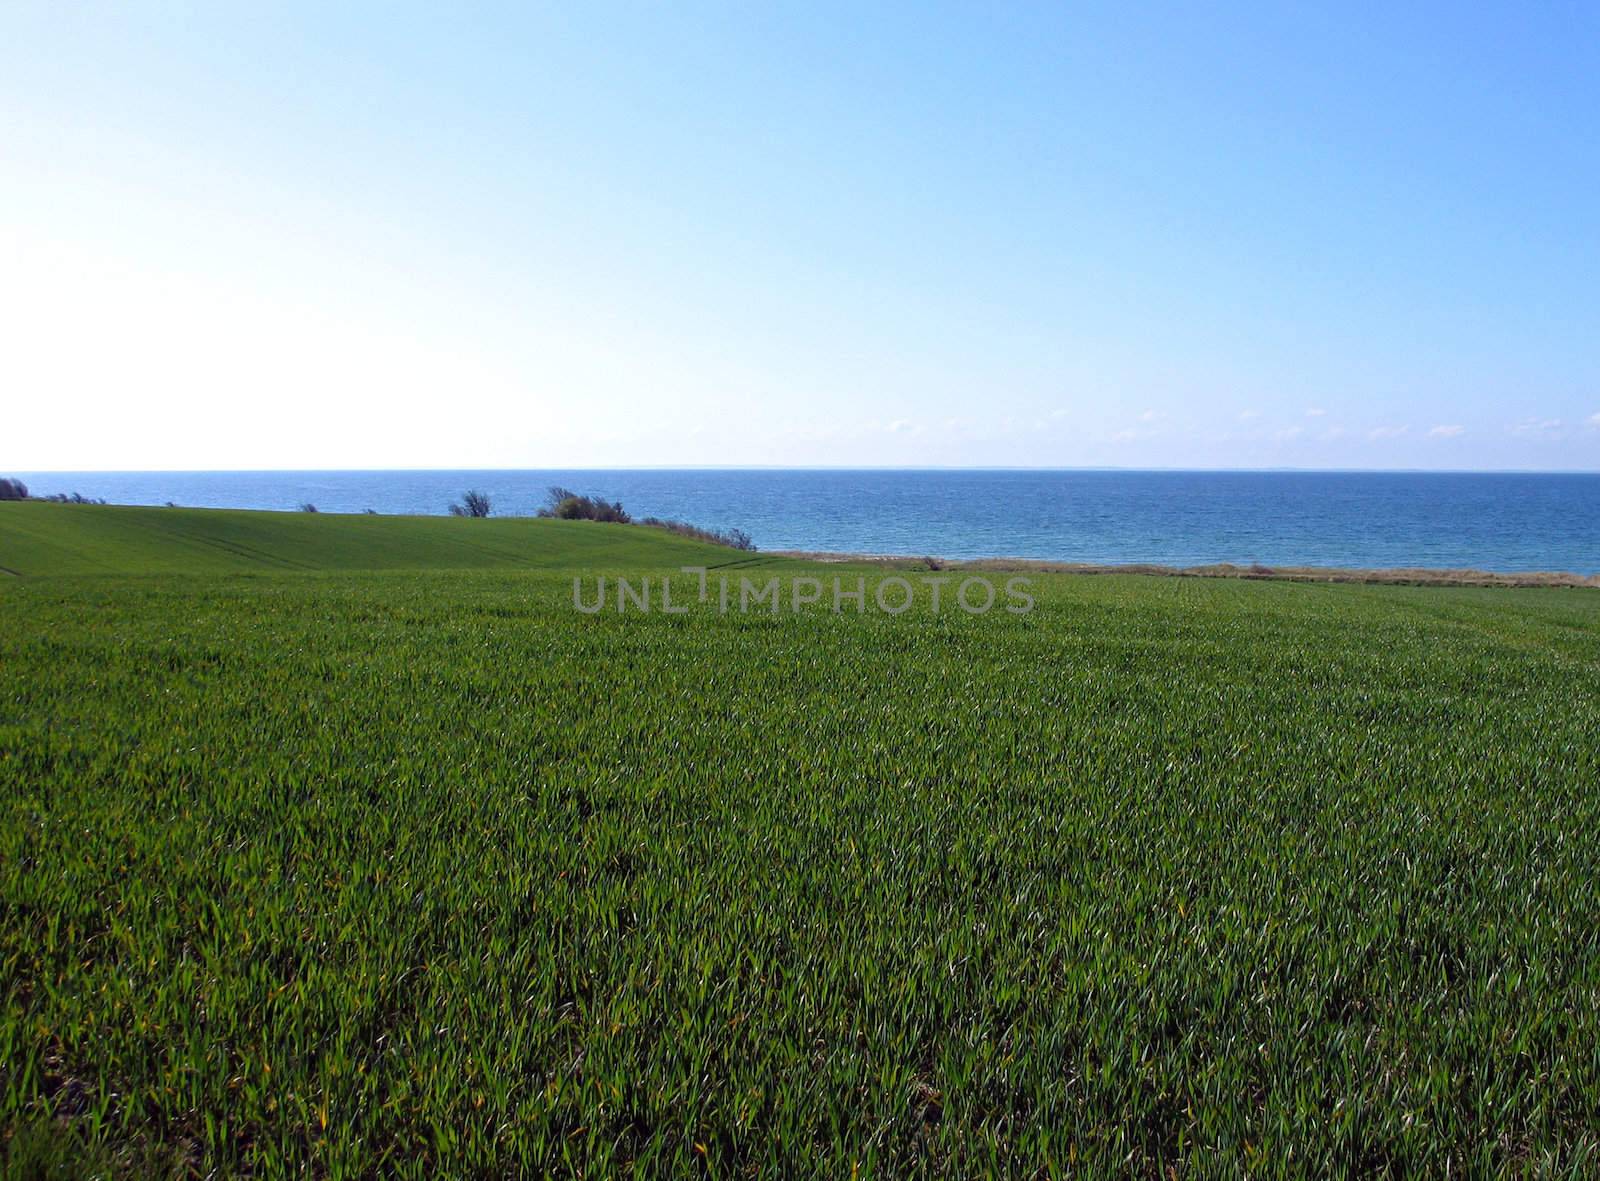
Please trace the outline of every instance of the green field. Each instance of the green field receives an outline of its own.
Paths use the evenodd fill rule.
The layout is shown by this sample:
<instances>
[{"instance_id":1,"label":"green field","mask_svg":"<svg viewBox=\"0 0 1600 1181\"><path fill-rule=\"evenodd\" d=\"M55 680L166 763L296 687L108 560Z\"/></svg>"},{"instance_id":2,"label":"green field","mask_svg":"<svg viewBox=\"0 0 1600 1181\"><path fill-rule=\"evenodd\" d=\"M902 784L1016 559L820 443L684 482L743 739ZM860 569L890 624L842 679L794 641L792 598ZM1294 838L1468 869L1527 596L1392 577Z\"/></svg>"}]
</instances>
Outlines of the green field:
<instances>
[{"instance_id":1,"label":"green field","mask_svg":"<svg viewBox=\"0 0 1600 1181\"><path fill-rule=\"evenodd\" d=\"M1031 615L875 612L578 614L571 576L735 562L748 574L807 570L634 527L535 521L378 518L0 504L0 617L0 1121L12 1170L55 1153L125 1169L226 1176L1199 1177L1338 1175L1597 1176L1600 1163L1600 597L1593 590L1372 587L1163 578L1040 576Z\"/></svg>"},{"instance_id":2,"label":"green field","mask_svg":"<svg viewBox=\"0 0 1600 1181\"><path fill-rule=\"evenodd\" d=\"M652 529L596 530L584 522L486 518L465 529L457 518L347 515L93 506L0 502L0 575L331 572L676 568L687 563L720 564L747 557Z\"/></svg>"}]
</instances>

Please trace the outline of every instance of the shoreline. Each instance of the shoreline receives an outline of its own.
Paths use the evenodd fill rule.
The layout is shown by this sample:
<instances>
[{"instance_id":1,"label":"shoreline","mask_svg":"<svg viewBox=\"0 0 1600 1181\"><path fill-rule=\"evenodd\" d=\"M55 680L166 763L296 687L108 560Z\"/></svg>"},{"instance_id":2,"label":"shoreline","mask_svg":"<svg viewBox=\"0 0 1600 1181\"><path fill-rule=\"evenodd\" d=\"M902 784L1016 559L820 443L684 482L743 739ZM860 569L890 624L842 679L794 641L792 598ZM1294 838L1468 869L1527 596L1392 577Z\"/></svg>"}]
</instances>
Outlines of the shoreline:
<instances>
[{"instance_id":1,"label":"shoreline","mask_svg":"<svg viewBox=\"0 0 1600 1181\"><path fill-rule=\"evenodd\" d=\"M1127 575L1347 584L1521 588L1575 588L1600 589L1600 574L1588 575L1555 571L1504 572L1418 567L1374 568L1244 565L1217 563L1195 566L1177 566L1154 563L1082 563L1016 558L948 559L901 555L775 550L763 552L779 557L816 562L878 565L886 569L902 569L1092 575Z\"/></svg>"}]
</instances>

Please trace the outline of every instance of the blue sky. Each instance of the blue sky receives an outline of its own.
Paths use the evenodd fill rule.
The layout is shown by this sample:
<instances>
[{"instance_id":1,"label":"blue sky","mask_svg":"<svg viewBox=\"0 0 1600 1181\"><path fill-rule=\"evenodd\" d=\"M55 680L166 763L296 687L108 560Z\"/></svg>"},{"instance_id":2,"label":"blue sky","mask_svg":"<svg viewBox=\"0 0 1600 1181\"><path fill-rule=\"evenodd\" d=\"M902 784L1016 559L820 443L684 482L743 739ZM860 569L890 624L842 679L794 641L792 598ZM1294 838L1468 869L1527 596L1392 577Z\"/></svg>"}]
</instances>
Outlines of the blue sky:
<instances>
[{"instance_id":1,"label":"blue sky","mask_svg":"<svg viewBox=\"0 0 1600 1181\"><path fill-rule=\"evenodd\" d=\"M498 467L760 464L1600 469L1600 9L1593 5L1243 6L732 6L11 5L0 10L0 382L6 406L0 468Z\"/></svg>"}]
</instances>

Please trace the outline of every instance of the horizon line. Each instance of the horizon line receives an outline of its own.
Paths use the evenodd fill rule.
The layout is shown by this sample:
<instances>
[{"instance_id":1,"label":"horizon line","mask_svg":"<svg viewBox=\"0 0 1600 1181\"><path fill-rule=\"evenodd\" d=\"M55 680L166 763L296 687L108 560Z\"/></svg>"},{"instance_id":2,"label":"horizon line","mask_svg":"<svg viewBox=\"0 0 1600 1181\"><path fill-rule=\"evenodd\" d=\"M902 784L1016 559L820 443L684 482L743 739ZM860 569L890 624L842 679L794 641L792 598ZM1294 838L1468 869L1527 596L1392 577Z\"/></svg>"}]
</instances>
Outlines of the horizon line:
<instances>
[{"instance_id":1,"label":"horizon line","mask_svg":"<svg viewBox=\"0 0 1600 1181\"><path fill-rule=\"evenodd\" d=\"M902 465L740 464L712 464L577 465L553 467L477 467L473 466L369 467L81 468L6 468L20 476L93 475L246 475L269 474L630 472L972 472L1243 474L1500 475L1561 475L1600 476L1600 469L1544 468L1480 468L1237 466L1196 467L1176 465Z\"/></svg>"}]
</instances>

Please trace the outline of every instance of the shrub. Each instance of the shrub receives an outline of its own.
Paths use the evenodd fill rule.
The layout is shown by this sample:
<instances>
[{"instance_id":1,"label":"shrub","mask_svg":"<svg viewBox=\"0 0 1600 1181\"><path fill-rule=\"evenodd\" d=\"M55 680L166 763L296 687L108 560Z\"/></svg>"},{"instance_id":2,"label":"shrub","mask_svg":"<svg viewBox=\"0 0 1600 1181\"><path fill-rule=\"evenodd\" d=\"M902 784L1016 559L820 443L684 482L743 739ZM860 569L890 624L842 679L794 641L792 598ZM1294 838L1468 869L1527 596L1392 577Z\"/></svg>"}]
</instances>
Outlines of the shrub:
<instances>
[{"instance_id":1,"label":"shrub","mask_svg":"<svg viewBox=\"0 0 1600 1181\"><path fill-rule=\"evenodd\" d=\"M609 502L602 498L579 494L558 485L548 488L546 504L537 511L537 516L548 519L584 520L624 524L636 523L620 502ZM738 528L722 531L700 527L682 521L649 517L636 522L641 525L661 529L698 540L745 551L753 551L757 548L748 534Z\"/></svg>"},{"instance_id":2,"label":"shrub","mask_svg":"<svg viewBox=\"0 0 1600 1181\"><path fill-rule=\"evenodd\" d=\"M8 478L0 478L0 501L15 500L24 500L29 498L27 486L20 480Z\"/></svg>"},{"instance_id":3,"label":"shrub","mask_svg":"<svg viewBox=\"0 0 1600 1181\"><path fill-rule=\"evenodd\" d=\"M546 506L538 510L538 517L571 520L587 520L625 524L631 523L631 517L624 509L620 502L609 502L601 498L580 495L560 486L552 486L548 491Z\"/></svg>"},{"instance_id":4,"label":"shrub","mask_svg":"<svg viewBox=\"0 0 1600 1181\"><path fill-rule=\"evenodd\" d=\"M315 504L308 502L304 502L299 505L299 511L306 513L318 513L319 510Z\"/></svg>"},{"instance_id":5,"label":"shrub","mask_svg":"<svg viewBox=\"0 0 1600 1181\"><path fill-rule=\"evenodd\" d=\"M468 490L464 494L461 502L451 504L448 509L453 516L473 518L487 518L491 511L491 501L489 495L477 490Z\"/></svg>"},{"instance_id":6,"label":"shrub","mask_svg":"<svg viewBox=\"0 0 1600 1181\"><path fill-rule=\"evenodd\" d=\"M681 521L650 517L639 521L641 525L661 529L698 540L744 551L755 551L756 547L749 534L737 528L721 531L697 526Z\"/></svg>"},{"instance_id":7,"label":"shrub","mask_svg":"<svg viewBox=\"0 0 1600 1181\"><path fill-rule=\"evenodd\" d=\"M103 498L89 498L78 492L71 493L58 493L41 498L50 502L67 504L88 505L103 505L107 503Z\"/></svg>"},{"instance_id":8,"label":"shrub","mask_svg":"<svg viewBox=\"0 0 1600 1181\"><path fill-rule=\"evenodd\" d=\"M548 488L546 505L536 512L539 517L550 518L556 515L555 510L565 502L580 500L577 494L559 485L553 485Z\"/></svg>"}]
</instances>

